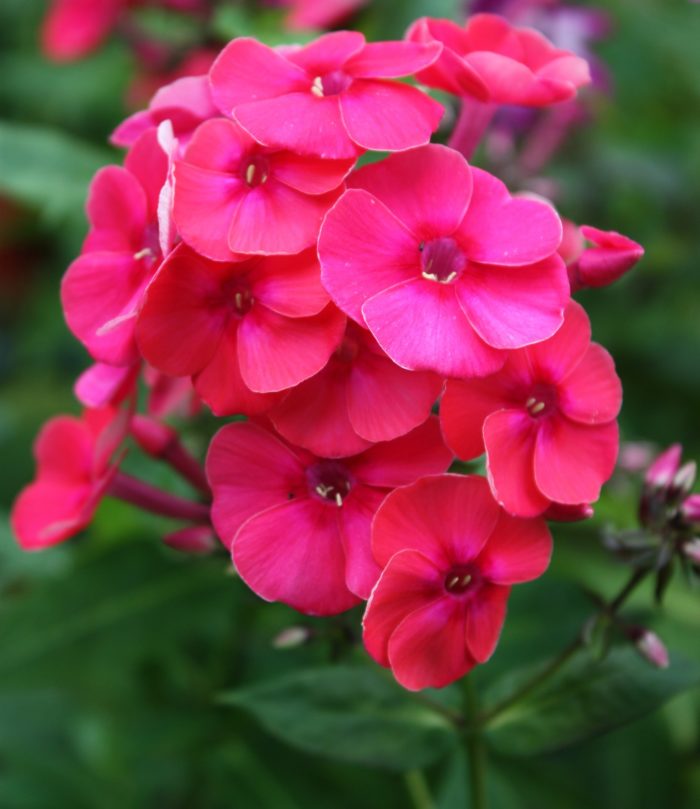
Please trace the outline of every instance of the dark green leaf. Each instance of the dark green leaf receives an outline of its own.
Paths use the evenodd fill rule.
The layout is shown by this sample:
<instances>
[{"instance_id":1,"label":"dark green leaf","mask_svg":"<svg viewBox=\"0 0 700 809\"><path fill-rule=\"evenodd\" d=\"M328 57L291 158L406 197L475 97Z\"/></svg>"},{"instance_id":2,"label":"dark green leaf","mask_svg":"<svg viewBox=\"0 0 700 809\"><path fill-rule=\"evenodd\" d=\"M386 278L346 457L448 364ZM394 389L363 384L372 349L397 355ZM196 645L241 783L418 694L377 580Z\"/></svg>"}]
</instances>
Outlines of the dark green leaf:
<instances>
[{"instance_id":1,"label":"dark green leaf","mask_svg":"<svg viewBox=\"0 0 700 809\"><path fill-rule=\"evenodd\" d=\"M293 674L278 680L228 693L222 696L222 702L250 711L268 731L300 749L346 761L402 770L425 766L446 753L456 743L456 735L449 721L392 682L377 669L347 666L311 670Z\"/></svg>"}]
</instances>

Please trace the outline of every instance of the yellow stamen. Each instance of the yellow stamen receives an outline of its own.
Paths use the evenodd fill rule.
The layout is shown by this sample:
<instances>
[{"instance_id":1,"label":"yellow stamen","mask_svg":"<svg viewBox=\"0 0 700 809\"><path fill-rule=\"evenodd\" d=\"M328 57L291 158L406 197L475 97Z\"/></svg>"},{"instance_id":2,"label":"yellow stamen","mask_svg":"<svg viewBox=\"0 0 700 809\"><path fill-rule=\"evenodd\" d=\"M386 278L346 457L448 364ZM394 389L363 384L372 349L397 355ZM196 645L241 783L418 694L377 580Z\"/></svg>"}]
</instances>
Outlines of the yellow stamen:
<instances>
[{"instance_id":1,"label":"yellow stamen","mask_svg":"<svg viewBox=\"0 0 700 809\"><path fill-rule=\"evenodd\" d=\"M540 402L530 409L532 414L537 414L541 412L545 409L545 405L546 406L544 402Z\"/></svg>"},{"instance_id":2,"label":"yellow stamen","mask_svg":"<svg viewBox=\"0 0 700 809\"><path fill-rule=\"evenodd\" d=\"M321 77L319 76L314 78L311 88L311 93L320 98L324 96L324 91Z\"/></svg>"}]
</instances>

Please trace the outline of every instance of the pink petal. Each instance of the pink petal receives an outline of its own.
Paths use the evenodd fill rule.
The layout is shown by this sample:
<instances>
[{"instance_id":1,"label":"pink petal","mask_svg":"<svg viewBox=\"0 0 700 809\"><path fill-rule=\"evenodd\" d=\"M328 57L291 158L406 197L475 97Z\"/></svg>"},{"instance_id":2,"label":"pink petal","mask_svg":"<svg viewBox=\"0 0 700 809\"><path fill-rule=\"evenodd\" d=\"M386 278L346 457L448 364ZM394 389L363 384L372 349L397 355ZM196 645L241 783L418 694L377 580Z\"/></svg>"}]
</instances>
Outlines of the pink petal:
<instances>
[{"instance_id":1,"label":"pink petal","mask_svg":"<svg viewBox=\"0 0 700 809\"><path fill-rule=\"evenodd\" d=\"M140 350L149 363L165 373L175 376L186 376L196 373L206 366L215 352L229 321L229 313L221 298L221 265L206 261L187 249L178 249L163 265L147 291L138 321L137 334ZM185 332L188 339L178 339Z\"/></svg>"},{"instance_id":2,"label":"pink petal","mask_svg":"<svg viewBox=\"0 0 700 809\"><path fill-rule=\"evenodd\" d=\"M289 60L303 69L312 76L328 73L342 68L349 59L363 50L365 46L365 37L358 31L335 31L321 36L304 46L287 54Z\"/></svg>"},{"instance_id":3,"label":"pink petal","mask_svg":"<svg viewBox=\"0 0 700 809\"><path fill-rule=\"evenodd\" d=\"M84 405L88 407L104 407L111 404L117 404L130 394L134 388L140 369L138 364L131 366L113 366L100 363L95 363L82 373L76 382L74 390L77 399Z\"/></svg>"},{"instance_id":4,"label":"pink petal","mask_svg":"<svg viewBox=\"0 0 700 809\"><path fill-rule=\"evenodd\" d=\"M288 501L291 495L295 496L304 482L304 471L296 455L271 433L250 422L237 422L221 428L213 438L206 458L206 474L213 491L212 521L222 542L229 548L237 531L250 517L271 507Z\"/></svg>"},{"instance_id":5,"label":"pink petal","mask_svg":"<svg viewBox=\"0 0 700 809\"><path fill-rule=\"evenodd\" d=\"M465 159L457 152L442 145L429 145L404 153L392 155L386 159L366 166L353 174L348 181L350 187L364 189L381 201L419 240L444 236L453 233L462 221L469 205L472 185L471 170Z\"/></svg>"},{"instance_id":6,"label":"pink petal","mask_svg":"<svg viewBox=\"0 0 700 809\"><path fill-rule=\"evenodd\" d=\"M417 240L381 202L364 190L348 190L344 194L327 215L320 232L318 250L322 270L321 275L323 284L339 307L358 322L364 323L361 308L366 299L385 289L419 274L420 258Z\"/></svg>"},{"instance_id":7,"label":"pink petal","mask_svg":"<svg viewBox=\"0 0 700 809\"><path fill-rule=\"evenodd\" d=\"M333 615L346 611L361 601L347 589L345 582L345 558L338 526L337 508L307 499L297 499L275 506L250 518L237 533L233 545L233 561L242 579L260 596L269 601L280 601L303 613L313 615Z\"/></svg>"},{"instance_id":8,"label":"pink petal","mask_svg":"<svg viewBox=\"0 0 700 809\"><path fill-rule=\"evenodd\" d=\"M384 569L369 599L363 619L363 642L368 652L380 665L389 666L388 649L389 639L402 620L416 610L436 602L443 594L443 573L426 557L414 550L402 550L394 555Z\"/></svg>"},{"instance_id":9,"label":"pink petal","mask_svg":"<svg viewBox=\"0 0 700 809\"><path fill-rule=\"evenodd\" d=\"M551 383L559 383L571 373L581 361L589 347L591 335L590 321L582 306L571 300L566 309L563 324L554 335L545 341L528 347L527 355L524 359L531 369L531 374Z\"/></svg>"},{"instance_id":10,"label":"pink petal","mask_svg":"<svg viewBox=\"0 0 700 809\"><path fill-rule=\"evenodd\" d=\"M209 407L214 415L221 417L239 414L254 416L265 412L274 405L278 397L273 394L262 394L251 391L242 379L238 356L238 336L236 327L230 325L223 335L213 356L203 370L197 374L194 380L194 386L198 395Z\"/></svg>"},{"instance_id":11,"label":"pink petal","mask_svg":"<svg viewBox=\"0 0 700 809\"><path fill-rule=\"evenodd\" d=\"M601 346L595 343L590 345L580 362L563 380L559 388L559 407L564 414L574 421L590 424L604 423L615 419L619 413L622 402L622 388L620 380L615 371L615 364L609 353Z\"/></svg>"},{"instance_id":12,"label":"pink petal","mask_svg":"<svg viewBox=\"0 0 700 809\"><path fill-rule=\"evenodd\" d=\"M243 104L236 107L235 118L256 140L270 147L285 149L305 155L314 155L329 159L355 159L360 151L349 137L341 116L339 96L317 97L309 91L296 92L274 98Z\"/></svg>"},{"instance_id":13,"label":"pink petal","mask_svg":"<svg viewBox=\"0 0 700 809\"><path fill-rule=\"evenodd\" d=\"M353 363L348 385L347 410L354 430L369 442L388 441L405 434L423 423L428 417L441 391L443 383L439 376L428 372L409 372L393 363L388 357L373 351L365 350L359 354L357 360Z\"/></svg>"},{"instance_id":14,"label":"pink petal","mask_svg":"<svg viewBox=\"0 0 700 809\"><path fill-rule=\"evenodd\" d=\"M158 202L161 190L167 178L169 166L169 160L168 155L160 143L158 129L154 127L139 136L130 148L125 158L124 163L125 168L134 176L145 193L148 206L148 218L152 223L157 217Z\"/></svg>"},{"instance_id":15,"label":"pink petal","mask_svg":"<svg viewBox=\"0 0 700 809\"><path fill-rule=\"evenodd\" d=\"M93 489L89 484L71 485L39 481L26 487L17 498L13 506L10 518L12 530L20 546L27 551L40 550L66 540L82 530L90 523L98 501L92 499Z\"/></svg>"},{"instance_id":16,"label":"pink petal","mask_svg":"<svg viewBox=\"0 0 700 809\"><path fill-rule=\"evenodd\" d=\"M55 416L44 424L34 442L33 452L37 465L37 478L43 482L61 484L82 484L90 480L94 459L94 438L83 420L70 416Z\"/></svg>"},{"instance_id":17,"label":"pink petal","mask_svg":"<svg viewBox=\"0 0 700 809\"><path fill-rule=\"evenodd\" d=\"M418 609L407 616L393 633L389 641L388 654L392 670L398 682L409 690L414 691L429 687L441 688L464 676L476 664L468 651L465 639L465 614L462 602L446 596L434 603Z\"/></svg>"},{"instance_id":18,"label":"pink petal","mask_svg":"<svg viewBox=\"0 0 700 809\"><path fill-rule=\"evenodd\" d=\"M354 158L341 160L332 160L320 159L314 156L299 155L288 151L275 152L269 156L270 170L276 180L292 188L305 194L317 195L324 194L339 187L356 162Z\"/></svg>"},{"instance_id":19,"label":"pink petal","mask_svg":"<svg viewBox=\"0 0 700 809\"><path fill-rule=\"evenodd\" d=\"M548 498L559 503L570 504L590 503L598 499L601 486L613 473L619 446L619 436L617 422L591 426L570 421L564 416L555 415L544 420L538 435L535 452L535 477L538 487Z\"/></svg>"},{"instance_id":20,"label":"pink petal","mask_svg":"<svg viewBox=\"0 0 700 809\"><path fill-rule=\"evenodd\" d=\"M538 106L547 103L550 93L537 80L532 71L525 65L505 55L486 50L467 54L464 58L467 65L477 73L489 90L491 100L499 104L534 105ZM555 91L551 100L562 100Z\"/></svg>"},{"instance_id":21,"label":"pink petal","mask_svg":"<svg viewBox=\"0 0 700 809\"><path fill-rule=\"evenodd\" d=\"M465 636L468 649L478 663L484 663L491 657L497 645L506 616L508 598L510 594L510 588L496 585L484 584L478 590L468 604L466 615L466 627Z\"/></svg>"},{"instance_id":22,"label":"pink petal","mask_svg":"<svg viewBox=\"0 0 700 809\"><path fill-rule=\"evenodd\" d=\"M204 169L233 175L239 169L244 173L241 163L250 154L257 151L259 147L249 134L233 121L226 119L216 118L204 122L198 127L188 145L183 158L186 163Z\"/></svg>"},{"instance_id":23,"label":"pink petal","mask_svg":"<svg viewBox=\"0 0 700 809\"><path fill-rule=\"evenodd\" d=\"M281 315L292 317L300 317L318 314L329 302L329 295L322 286L320 280L320 267L317 260L315 250L311 249L297 255L291 256L262 258L255 265L251 280L251 292L254 300Z\"/></svg>"},{"instance_id":24,"label":"pink petal","mask_svg":"<svg viewBox=\"0 0 700 809\"><path fill-rule=\"evenodd\" d=\"M484 376L493 373L503 366L507 355L485 344L474 330L459 306L453 286L419 278L401 283L375 295L363 305L362 310L366 323L382 348L399 366L412 370L429 370L448 377Z\"/></svg>"},{"instance_id":25,"label":"pink petal","mask_svg":"<svg viewBox=\"0 0 700 809\"><path fill-rule=\"evenodd\" d=\"M404 549L412 549L420 552L446 573L453 564L466 564L477 557L493 530L499 516L499 508L490 493L486 481L481 477L444 474L423 478L412 485L397 489L388 496L378 511L373 524L372 548L374 557L380 566L386 565L393 555Z\"/></svg>"},{"instance_id":26,"label":"pink petal","mask_svg":"<svg viewBox=\"0 0 700 809\"><path fill-rule=\"evenodd\" d=\"M342 338L346 320L334 306L330 305L319 314L309 318L291 318L282 316L262 306L255 306L241 321L238 334L238 353L242 378L250 389L257 392L271 392L283 390L294 386L317 373L324 367Z\"/></svg>"},{"instance_id":27,"label":"pink petal","mask_svg":"<svg viewBox=\"0 0 700 809\"><path fill-rule=\"evenodd\" d=\"M440 405L440 416L442 431L446 442L456 455L464 460L471 460L484 453L483 426L485 419L493 412L513 406L517 399L503 374L496 374L483 379L461 380L448 380Z\"/></svg>"},{"instance_id":28,"label":"pink petal","mask_svg":"<svg viewBox=\"0 0 700 809\"><path fill-rule=\"evenodd\" d=\"M363 149L379 151L401 151L427 144L433 132L437 129L445 109L420 90L398 82L358 79L340 96L340 107L343 121L351 140Z\"/></svg>"},{"instance_id":29,"label":"pink petal","mask_svg":"<svg viewBox=\"0 0 700 809\"><path fill-rule=\"evenodd\" d=\"M553 254L559 245L562 237L562 224L554 209L546 203L522 197L511 197L506 187L501 181L484 171L472 168L473 192L469 209L459 232L469 258L475 262L511 266L533 264Z\"/></svg>"},{"instance_id":30,"label":"pink petal","mask_svg":"<svg viewBox=\"0 0 700 809\"><path fill-rule=\"evenodd\" d=\"M367 44L360 53L353 56L344 66L344 70L350 75L360 78L395 78L412 75L432 64L440 54L442 50L441 46L435 42L427 44L408 42L395 42L376 42Z\"/></svg>"},{"instance_id":31,"label":"pink petal","mask_svg":"<svg viewBox=\"0 0 700 809\"><path fill-rule=\"evenodd\" d=\"M350 493L345 499L339 512L341 536L346 560L346 583L349 590L364 600L368 598L381 573L381 569L373 558L371 547L371 526L373 517L386 496L386 491L374 489L360 484L353 487Z\"/></svg>"},{"instance_id":32,"label":"pink petal","mask_svg":"<svg viewBox=\"0 0 700 809\"><path fill-rule=\"evenodd\" d=\"M140 249L147 218L147 202L145 192L133 175L125 169L115 166L106 166L96 173L90 185L86 208L91 227L83 249L91 251L135 251Z\"/></svg>"},{"instance_id":33,"label":"pink petal","mask_svg":"<svg viewBox=\"0 0 700 809\"><path fill-rule=\"evenodd\" d=\"M565 264L557 254L535 264L517 267L489 266L470 264L456 284L457 295L463 310L479 336L491 346L504 349L519 348L548 338L561 326L569 296L569 286Z\"/></svg>"},{"instance_id":34,"label":"pink petal","mask_svg":"<svg viewBox=\"0 0 700 809\"><path fill-rule=\"evenodd\" d=\"M542 494L535 482L534 455L537 436L537 426L529 415L521 410L501 410L493 413L487 417L483 427L483 436L487 454L487 470L489 483L495 498L511 514L526 517L533 517L542 513L549 504L548 498Z\"/></svg>"},{"instance_id":35,"label":"pink petal","mask_svg":"<svg viewBox=\"0 0 700 809\"><path fill-rule=\"evenodd\" d=\"M427 421L407 434L393 440L376 444L362 454L348 460L347 465L358 479L367 485L391 488L408 484L425 475L437 474L446 471L452 460L452 455L442 442L437 417L431 416Z\"/></svg>"},{"instance_id":36,"label":"pink petal","mask_svg":"<svg viewBox=\"0 0 700 809\"><path fill-rule=\"evenodd\" d=\"M219 55L210 71L211 90L215 102L224 113L229 115L235 107L250 101L273 98L280 95L306 89L309 83L306 73L286 59L274 50L251 38L238 38L229 43Z\"/></svg>"},{"instance_id":37,"label":"pink petal","mask_svg":"<svg viewBox=\"0 0 700 809\"><path fill-rule=\"evenodd\" d=\"M512 585L534 580L543 574L549 565L552 553L552 538L544 519L521 519L502 512L494 530L476 562L481 573L486 580L498 585Z\"/></svg>"}]
</instances>

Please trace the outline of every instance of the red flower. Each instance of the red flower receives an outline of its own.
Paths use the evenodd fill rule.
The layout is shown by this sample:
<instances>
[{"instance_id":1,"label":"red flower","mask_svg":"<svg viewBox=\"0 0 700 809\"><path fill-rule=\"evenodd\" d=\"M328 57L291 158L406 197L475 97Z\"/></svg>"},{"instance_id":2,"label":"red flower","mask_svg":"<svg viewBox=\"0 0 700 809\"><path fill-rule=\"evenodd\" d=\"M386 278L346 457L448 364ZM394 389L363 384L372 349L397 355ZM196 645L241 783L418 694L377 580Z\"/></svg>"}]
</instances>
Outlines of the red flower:
<instances>
[{"instance_id":1,"label":"red flower","mask_svg":"<svg viewBox=\"0 0 700 809\"><path fill-rule=\"evenodd\" d=\"M485 480L474 476L440 475L422 479L389 495L378 510L372 527L372 552L383 571L371 595L363 621L365 647L378 664L391 668L397 680L409 690L445 686L464 675L476 664L489 660L500 636L511 586L538 578L548 567L553 543L544 520L523 520L504 513L493 500Z\"/></svg>"},{"instance_id":2,"label":"red flower","mask_svg":"<svg viewBox=\"0 0 700 809\"><path fill-rule=\"evenodd\" d=\"M182 238L202 255L220 261L241 259L234 254L295 254L315 243L323 216L343 191L343 180L354 164L354 160L334 161L296 155L292 152L269 149L258 144L232 120L216 119L204 123L196 131L175 171L174 219Z\"/></svg>"},{"instance_id":3,"label":"red flower","mask_svg":"<svg viewBox=\"0 0 700 809\"><path fill-rule=\"evenodd\" d=\"M457 151L432 144L365 167L348 178L349 188L328 214L320 231L319 248L323 284L339 307L359 323L366 324L385 352L400 366L414 370L432 370L444 376L482 376L500 369L505 360L507 350L549 338L560 325L570 293L564 265L555 252L561 238L561 222L552 208L543 202L510 196L505 186L490 174L471 167Z\"/></svg>"},{"instance_id":4,"label":"red flower","mask_svg":"<svg viewBox=\"0 0 700 809\"><path fill-rule=\"evenodd\" d=\"M147 290L137 328L139 345L145 359L158 370L173 376L193 376L196 391L217 415L260 413L271 404L271 396L263 395L293 387L321 370L342 338L345 322L343 316L328 301L327 294L320 285L318 265L312 249L291 257L258 257L238 263L216 263L200 256L181 244L170 255Z\"/></svg>"},{"instance_id":5,"label":"red flower","mask_svg":"<svg viewBox=\"0 0 700 809\"><path fill-rule=\"evenodd\" d=\"M85 410L81 418L69 416L57 416L46 423L37 438L34 447L37 470L36 479L20 493L14 504L10 518L13 531L23 550L38 550L61 542L77 534L89 524L95 511L117 471L118 464L111 461L115 451L128 432L129 412L106 408L98 410Z\"/></svg>"},{"instance_id":6,"label":"red flower","mask_svg":"<svg viewBox=\"0 0 700 809\"><path fill-rule=\"evenodd\" d=\"M214 99L224 113L232 116L256 140L270 147L329 158L354 159L365 149L399 151L427 143L438 125L444 108L419 90L403 83L386 80L410 75L434 62L443 47L436 43L425 45L402 42L367 43L360 32L342 31L325 35L303 47L274 50L251 38L236 39L226 46L212 68L210 75Z\"/></svg>"},{"instance_id":7,"label":"red flower","mask_svg":"<svg viewBox=\"0 0 700 809\"><path fill-rule=\"evenodd\" d=\"M437 375L427 372L411 372L399 367L386 356L368 331L348 320L345 336L324 369L315 376L290 390L268 414L278 432L290 442L325 457L338 457L357 453L369 448L372 443L397 438L423 423L427 418L442 389L443 382Z\"/></svg>"},{"instance_id":8,"label":"red flower","mask_svg":"<svg viewBox=\"0 0 700 809\"><path fill-rule=\"evenodd\" d=\"M433 418L401 439L377 445L359 455L337 460L322 459L287 445L270 432L252 423L233 423L221 429L214 438L208 454L206 468L213 495L212 519L220 539L232 549L233 561L241 577L260 596L271 601L280 601L306 614L331 615L348 609L367 597L379 573L370 551L370 524L376 509L390 490L428 473L446 470L452 458L441 441L437 421Z\"/></svg>"},{"instance_id":9,"label":"red flower","mask_svg":"<svg viewBox=\"0 0 700 809\"><path fill-rule=\"evenodd\" d=\"M618 428L616 420L621 404L622 391L612 358L600 345L590 342L590 322L581 306L571 301L562 328L548 341L511 353L502 371L481 380L448 380L441 406L441 421L447 444L463 459L475 458L486 451L489 482L495 497L510 513L528 517L543 514L552 503L571 506L593 502L598 498L601 486L612 474L618 450Z\"/></svg>"},{"instance_id":10,"label":"red flower","mask_svg":"<svg viewBox=\"0 0 700 809\"><path fill-rule=\"evenodd\" d=\"M460 96L470 96L485 102L534 106L543 106L573 98L579 87L590 82L588 62L572 52L556 48L540 33L532 29L514 27L500 15L478 14L469 18L464 28L447 19L422 18L413 23L407 34L409 41L426 44L440 42L445 47L435 63L418 74L418 79L426 84Z\"/></svg>"}]
</instances>

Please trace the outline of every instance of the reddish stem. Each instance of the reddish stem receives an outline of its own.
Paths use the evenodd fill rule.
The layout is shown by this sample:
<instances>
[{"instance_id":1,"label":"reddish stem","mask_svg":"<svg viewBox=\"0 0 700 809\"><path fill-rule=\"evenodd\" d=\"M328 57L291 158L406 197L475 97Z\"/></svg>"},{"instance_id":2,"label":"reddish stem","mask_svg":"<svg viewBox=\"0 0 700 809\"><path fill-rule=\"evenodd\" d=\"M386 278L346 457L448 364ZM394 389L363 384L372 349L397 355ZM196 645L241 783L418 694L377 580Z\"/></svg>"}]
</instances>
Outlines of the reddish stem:
<instances>
[{"instance_id":1,"label":"reddish stem","mask_svg":"<svg viewBox=\"0 0 700 809\"><path fill-rule=\"evenodd\" d=\"M209 506L182 498L163 491L151 485L120 472L115 475L108 489L108 495L132 504L144 510L160 515L197 523L208 523L210 518L210 511Z\"/></svg>"},{"instance_id":2,"label":"reddish stem","mask_svg":"<svg viewBox=\"0 0 700 809\"><path fill-rule=\"evenodd\" d=\"M461 108L457 122L448 142L449 146L460 152L469 160L472 156L482 138L498 106L490 102L483 102L472 98L468 96L464 96L461 101Z\"/></svg>"}]
</instances>

